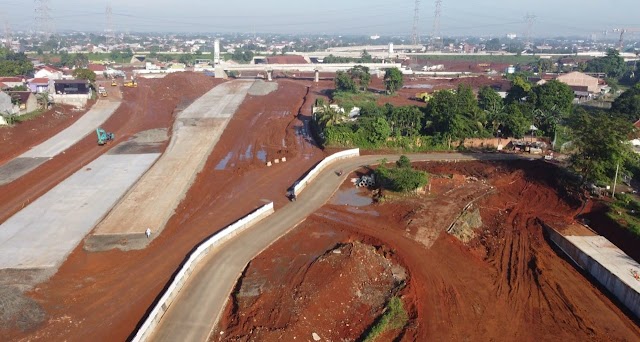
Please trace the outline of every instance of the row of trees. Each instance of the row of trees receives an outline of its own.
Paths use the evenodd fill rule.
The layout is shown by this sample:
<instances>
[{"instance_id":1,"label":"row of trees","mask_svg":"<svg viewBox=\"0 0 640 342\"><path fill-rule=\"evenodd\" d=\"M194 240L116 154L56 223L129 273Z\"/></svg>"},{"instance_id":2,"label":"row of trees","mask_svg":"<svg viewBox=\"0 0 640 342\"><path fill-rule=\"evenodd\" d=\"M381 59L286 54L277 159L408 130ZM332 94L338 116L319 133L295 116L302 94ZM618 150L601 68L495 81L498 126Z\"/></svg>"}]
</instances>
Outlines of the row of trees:
<instances>
[{"instance_id":1,"label":"row of trees","mask_svg":"<svg viewBox=\"0 0 640 342\"><path fill-rule=\"evenodd\" d=\"M27 75L33 73L33 65L29 60L24 53L15 53L8 49L4 48L0 48L0 76L6 76Z\"/></svg>"},{"instance_id":2,"label":"row of trees","mask_svg":"<svg viewBox=\"0 0 640 342\"><path fill-rule=\"evenodd\" d=\"M357 93L364 90L366 92L371 81L370 69L367 66L357 65L346 71L338 71L334 80L336 91L340 92ZM392 94L403 87L403 76L401 71L396 68L391 68L386 70L384 78L385 87L388 94Z\"/></svg>"}]
</instances>

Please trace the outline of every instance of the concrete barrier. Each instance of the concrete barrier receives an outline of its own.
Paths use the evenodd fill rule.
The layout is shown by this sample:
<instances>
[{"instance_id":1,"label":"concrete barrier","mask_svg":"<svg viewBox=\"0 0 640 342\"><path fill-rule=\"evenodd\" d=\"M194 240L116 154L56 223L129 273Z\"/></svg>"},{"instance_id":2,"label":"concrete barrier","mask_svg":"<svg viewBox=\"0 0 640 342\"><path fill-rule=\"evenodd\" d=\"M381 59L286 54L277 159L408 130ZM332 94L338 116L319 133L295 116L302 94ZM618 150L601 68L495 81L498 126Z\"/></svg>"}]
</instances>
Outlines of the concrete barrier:
<instances>
[{"instance_id":1,"label":"concrete barrier","mask_svg":"<svg viewBox=\"0 0 640 342\"><path fill-rule=\"evenodd\" d=\"M331 155L324 159L319 163L301 180L293 186L293 192L297 197L311 181L312 182L322 170L334 162L338 160L349 158L356 157L360 155L358 147L355 149L347 150L335 153Z\"/></svg>"},{"instance_id":2,"label":"concrete barrier","mask_svg":"<svg viewBox=\"0 0 640 342\"><path fill-rule=\"evenodd\" d=\"M640 318L640 282L634 278L630 271L640 272L640 265L612 244L605 238L601 236L563 236L552 228L544 225L549 237L575 264L592 276L611 293L628 309L638 318Z\"/></svg>"},{"instance_id":3,"label":"concrete barrier","mask_svg":"<svg viewBox=\"0 0 640 342\"><path fill-rule=\"evenodd\" d=\"M195 251L191 253L187 260L175 276L169 286L143 323L132 340L134 342L147 341L153 334L156 327L196 267L198 262L202 259L214 248L237 235L241 232L274 212L273 202L272 202L261 207L250 214L233 223L199 245Z\"/></svg>"}]
</instances>

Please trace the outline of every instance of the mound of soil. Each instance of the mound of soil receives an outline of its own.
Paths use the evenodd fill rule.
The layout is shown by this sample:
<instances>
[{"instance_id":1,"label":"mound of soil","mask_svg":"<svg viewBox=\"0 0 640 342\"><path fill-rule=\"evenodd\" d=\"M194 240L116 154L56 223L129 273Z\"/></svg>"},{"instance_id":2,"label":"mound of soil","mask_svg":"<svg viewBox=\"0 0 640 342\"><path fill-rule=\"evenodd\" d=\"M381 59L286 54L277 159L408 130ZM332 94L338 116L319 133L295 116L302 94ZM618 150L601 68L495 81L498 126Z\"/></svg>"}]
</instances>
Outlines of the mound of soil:
<instances>
[{"instance_id":1,"label":"mound of soil","mask_svg":"<svg viewBox=\"0 0 640 342\"><path fill-rule=\"evenodd\" d=\"M278 341L300 338L304 341L314 333L326 340L357 340L380 314L388 300L400 290L407 277L405 269L388 259L373 246L357 242L347 242L330 249L315 258L307 257L290 265L285 258L260 258L253 261L248 267L231 299L230 317L234 319L221 323L212 336L212 340L239 341L259 340L264 341ZM284 283L279 279L263 275L262 270L273 269L287 269L291 277ZM276 247L289 255L293 254L292 246L281 240Z\"/></svg>"}]
</instances>

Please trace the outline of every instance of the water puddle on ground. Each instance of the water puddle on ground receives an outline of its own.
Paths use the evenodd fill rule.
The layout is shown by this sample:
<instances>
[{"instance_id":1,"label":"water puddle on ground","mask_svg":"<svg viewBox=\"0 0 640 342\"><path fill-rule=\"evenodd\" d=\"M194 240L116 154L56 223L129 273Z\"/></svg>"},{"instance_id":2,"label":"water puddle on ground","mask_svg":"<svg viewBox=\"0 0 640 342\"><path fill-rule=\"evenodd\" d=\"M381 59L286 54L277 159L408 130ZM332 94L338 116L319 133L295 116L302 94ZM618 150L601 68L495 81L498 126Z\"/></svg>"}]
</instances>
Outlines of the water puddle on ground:
<instances>
[{"instance_id":1,"label":"water puddle on ground","mask_svg":"<svg viewBox=\"0 0 640 342\"><path fill-rule=\"evenodd\" d=\"M252 159L252 154L251 149L252 151L252 145L249 145L246 150L243 156L241 156L241 159L245 159L248 160Z\"/></svg>"},{"instance_id":2,"label":"water puddle on ground","mask_svg":"<svg viewBox=\"0 0 640 342\"><path fill-rule=\"evenodd\" d=\"M267 154L265 150L259 150L257 153L257 158L263 162L265 162L266 164L267 159L266 161Z\"/></svg>"},{"instance_id":3,"label":"water puddle on ground","mask_svg":"<svg viewBox=\"0 0 640 342\"><path fill-rule=\"evenodd\" d=\"M332 198L331 200L331 204L340 205L347 205L356 207L360 207L369 205L373 203L373 199L368 196L362 194L361 190L357 188L351 188L353 189L342 190L338 190Z\"/></svg>"},{"instance_id":4,"label":"water puddle on ground","mask_svg":"<svg viewBox=\"0 0 640 342\"><path fill-rule=\"evenodd\" d=\"M216 165L215 170L223 170L226 168L227 164L233 155L233 152L230 152Z\"/></svg>"}]
</instances>

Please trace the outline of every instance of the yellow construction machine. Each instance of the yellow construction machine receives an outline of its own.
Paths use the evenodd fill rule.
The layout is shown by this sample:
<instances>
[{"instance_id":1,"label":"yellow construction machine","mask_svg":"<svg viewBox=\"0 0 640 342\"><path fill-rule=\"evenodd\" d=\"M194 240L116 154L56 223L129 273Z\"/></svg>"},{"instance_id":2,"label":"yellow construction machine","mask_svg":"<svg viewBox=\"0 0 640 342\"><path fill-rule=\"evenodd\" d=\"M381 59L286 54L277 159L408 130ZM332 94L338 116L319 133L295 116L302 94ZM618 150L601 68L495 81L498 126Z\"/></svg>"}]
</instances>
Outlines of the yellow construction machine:
<instances>
[{"instance_id":1,"label":"yellow construction machine","mask_svg":"<svg viewBox=\"0 0 640 342\"><path fill-rule=\"evenodd\" d=\"M124 83L123 86L126 87L136 88L137 87L137 83L135 79L131 79L131 80Z\"/></svg>"}]
</instances>

